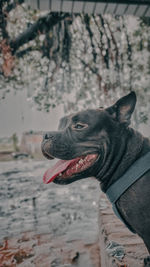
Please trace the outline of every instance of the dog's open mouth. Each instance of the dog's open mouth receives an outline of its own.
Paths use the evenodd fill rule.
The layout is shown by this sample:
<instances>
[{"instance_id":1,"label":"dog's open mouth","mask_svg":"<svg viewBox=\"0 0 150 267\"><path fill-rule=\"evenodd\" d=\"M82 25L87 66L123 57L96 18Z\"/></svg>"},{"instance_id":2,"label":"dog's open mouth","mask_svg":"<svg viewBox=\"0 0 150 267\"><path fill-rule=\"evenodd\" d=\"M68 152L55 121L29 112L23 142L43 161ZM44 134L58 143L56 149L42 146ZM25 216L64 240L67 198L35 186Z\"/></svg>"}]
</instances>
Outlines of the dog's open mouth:
<instances>
[{"instance_id":1,"label":"dog's open mouth","mask_svg":"<svg viewBox=\"0 0 150 267\"><path fill-rule=\"evenodd\" d=\"M48 169L45 173L43 177L43 181L46 185L47 184L51 182L54 181L55 178L58 178L63 179L68 178L85 170L92 166L98 157L98 154L88 154L88 155L75 158L76 159L66 160L60 160L52 167Z\"/></svg>"}]
</instances>

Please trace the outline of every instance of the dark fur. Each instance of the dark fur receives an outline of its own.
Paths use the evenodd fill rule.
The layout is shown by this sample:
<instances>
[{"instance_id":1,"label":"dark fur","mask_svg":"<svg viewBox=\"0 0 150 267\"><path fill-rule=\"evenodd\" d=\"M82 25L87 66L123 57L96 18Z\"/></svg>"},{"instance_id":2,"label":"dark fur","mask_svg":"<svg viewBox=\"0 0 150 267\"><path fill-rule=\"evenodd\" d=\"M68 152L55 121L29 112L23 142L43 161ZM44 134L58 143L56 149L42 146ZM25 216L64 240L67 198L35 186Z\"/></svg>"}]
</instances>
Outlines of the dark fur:
<instances>
[{"instance_id":1,"label":"dark fur","mask_svg":"<svg viewBox=\"0 0 150 267\"><path fill-rule=\"evenodd\" d=\"M62 118L59 127L59 131L49 132L46 134L42 144L42 150L44 155L49 158L54 157L67 160L91 153L98 153L99 156L93 166L77 175L65 179L57 178L53 182L60 184L67 184L86 177L95 176L100 183L102 191L106 192L107 188L115 181L139 158L150 151L150 141L138 132L128 127L130 123L130 119L136 103L136 96L134 92L131 93L120 99L112 106L106 109L87 110ZM149 171L132 185L120 198L117 202L117 206L121 214L125 220L136 232L143 240L150 254L150 171Z\"/></svg>"}]
</instances>

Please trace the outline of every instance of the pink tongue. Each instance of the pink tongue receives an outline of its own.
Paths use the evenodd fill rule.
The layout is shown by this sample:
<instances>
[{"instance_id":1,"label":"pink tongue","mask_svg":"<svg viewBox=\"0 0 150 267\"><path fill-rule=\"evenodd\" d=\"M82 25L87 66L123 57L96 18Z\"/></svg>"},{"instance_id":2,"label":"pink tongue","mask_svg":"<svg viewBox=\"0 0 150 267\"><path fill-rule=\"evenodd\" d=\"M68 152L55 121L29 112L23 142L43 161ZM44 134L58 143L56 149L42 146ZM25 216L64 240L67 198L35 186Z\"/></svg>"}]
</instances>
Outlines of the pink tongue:
<instances>
[{"instance_id":1,"label":"pink tongue","mask_svg":"<svg viewBox=\"0 0 150 267\"><path fill-rule=\"evenodd\" d=\"M60 160L52 167L48 169L45 173L43 177L43 181L46 185L47 184L53 181L59 174L60 173L67 169L68 166L72 163L76 161L77 161L77 157L76 159L68 160Z\"/></svg>"}]
</instances>

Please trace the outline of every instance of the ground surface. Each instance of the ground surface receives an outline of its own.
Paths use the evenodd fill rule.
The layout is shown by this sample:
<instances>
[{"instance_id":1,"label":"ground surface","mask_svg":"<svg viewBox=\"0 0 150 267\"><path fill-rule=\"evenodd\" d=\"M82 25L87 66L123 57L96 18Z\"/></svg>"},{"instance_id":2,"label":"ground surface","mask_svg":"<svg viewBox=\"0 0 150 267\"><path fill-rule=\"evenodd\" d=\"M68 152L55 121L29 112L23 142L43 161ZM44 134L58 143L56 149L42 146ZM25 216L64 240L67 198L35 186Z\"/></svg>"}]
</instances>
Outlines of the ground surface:
<instances>
[{"instance_id":1,"label":"ground surface","mask_svg":"<svg viewBox=\"0 0 150 267\"><path fill-rule=\"evenodd\" d=\"M17 266L22 267L51 267L59 266L100 267L99 254L98 231L98 214L99 184L95 179L89 179L66 186L59 186L54 184L44 185L42 181L42 176L44 172L50 165L51 161L43 161L36 162L30 160L26 161L20 161L0 162L0 267L13 267Z\"/></svg>"},{"instance_id":2,"label":"ground surface","mask_svg":"<svg viewBox=\"0 0 150 267\"><path fill-rule=\"evenodd\" d=\"M99 219L100 239L100 243L101 265L103 267L143 267L144 258L148 256L148 252L141 238L129 231L127 227L114 215L111 205L104 194L101 193L99 209Z\"/></svg>"},{"instance_id":3,"label":"ground surface","mask_svg":"<svg viewBox=\"0 0 150 267\"><path fill-rule=\"evenodd\" d=\"M0 162L0 267L69 267L73 266L82 267L143 267L143 258L147 256L147 251L141 239L136 235L132 234L114 214L110 205L105 195L100 192L99 184L96 180L92 178L79 181L66 186L61 186L53 184L44 185L42 179L43 174L52 162L50 161L38 161L29 160L25 161L18 161Z\"/></svg>"}]
</instances>

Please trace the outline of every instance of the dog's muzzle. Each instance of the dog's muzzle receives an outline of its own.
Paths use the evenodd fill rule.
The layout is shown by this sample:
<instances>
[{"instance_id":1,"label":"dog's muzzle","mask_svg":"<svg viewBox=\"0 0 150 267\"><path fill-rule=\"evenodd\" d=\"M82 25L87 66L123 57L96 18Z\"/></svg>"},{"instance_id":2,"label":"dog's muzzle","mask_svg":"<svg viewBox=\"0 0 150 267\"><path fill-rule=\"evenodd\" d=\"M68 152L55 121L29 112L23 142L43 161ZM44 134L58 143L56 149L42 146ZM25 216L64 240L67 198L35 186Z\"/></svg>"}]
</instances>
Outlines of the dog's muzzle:
<instances>
[{"instance_id":1,"label":"dog's muzzle","mask_svg":"<svg viewBox=\"0 0 150 267\"><path fill-rule=\"evenodd\" d=\"M43 136L43 140L41 145L41 149L44 156L49 159L52 160L50 159L54 159L54 158L50 153L50 151L52 143L52 135L49 133L45 133Z\"/></svg>"}]
</instances>

